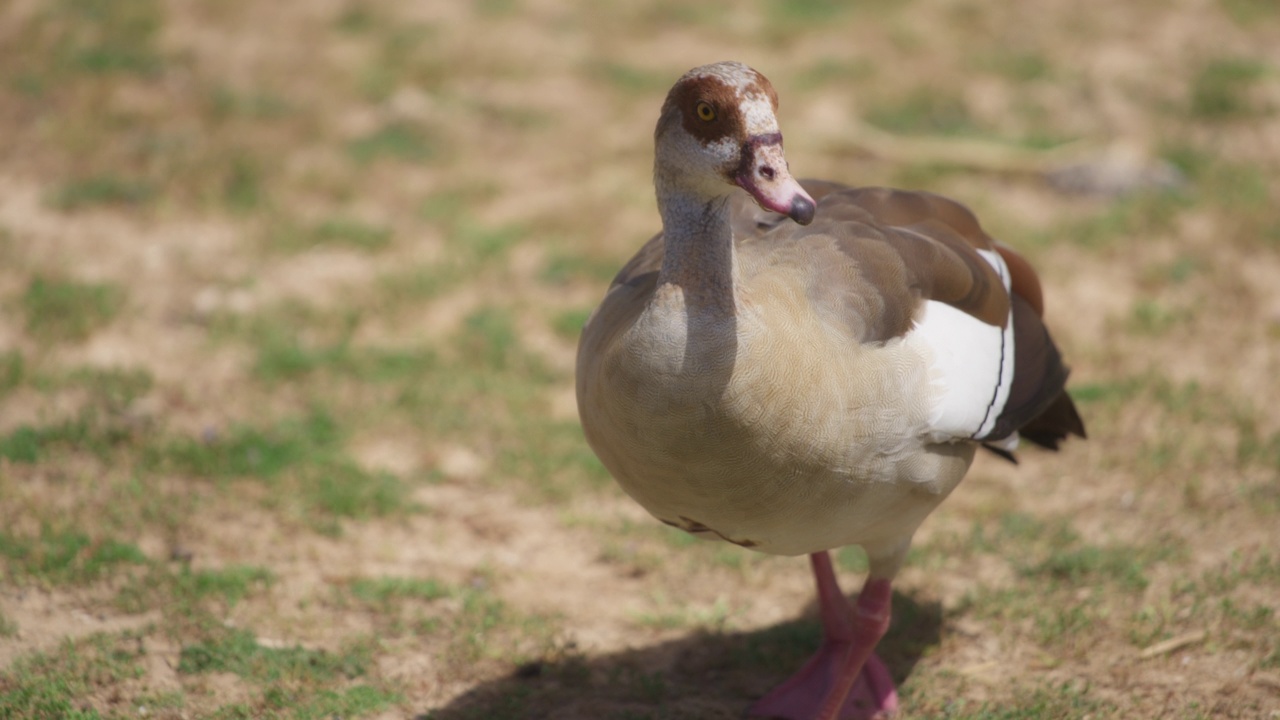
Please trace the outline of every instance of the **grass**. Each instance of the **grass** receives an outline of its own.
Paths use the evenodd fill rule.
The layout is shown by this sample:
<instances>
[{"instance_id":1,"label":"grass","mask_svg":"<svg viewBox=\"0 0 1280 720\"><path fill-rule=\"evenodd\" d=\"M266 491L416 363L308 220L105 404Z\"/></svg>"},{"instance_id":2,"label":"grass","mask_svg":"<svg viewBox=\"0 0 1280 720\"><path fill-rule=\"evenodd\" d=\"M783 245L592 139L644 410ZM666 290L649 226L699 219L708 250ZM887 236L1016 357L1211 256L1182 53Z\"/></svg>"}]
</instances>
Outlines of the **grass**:
<instances>
[{"instance_id":1,"label":"grass","mask_svg":"<svg viewBox=\"0 0 1280 720\"><path fill-rule=\"evenodd\" d=\"M270 480L289 468L312 460L316 454L331 451L339 440L338 429L332 417L320 410L303 417L283 421L272 428L262 429L246 426L231 427L224 436L213 435L206 438L176 437L149 462L186 474L207 478L250 476Z\"/></svg>"},{"instance_id":2,"label":"grass","mask_svg":"<svg viewBox=\"0 0 1280 720\"><path fill-rule=\"evenodd\" d=\"M1218 58L1204 64L1193 80L1191 88L1190 109L1191 115L1207 120L1216 121L1246 118L1268 113L1270 109L1256 105L1249 95L1249 90L1269 73L1268 66L1253 59L1237 58Z\"/></svg>"},{"instance_id":3,"label":"grass","mask_svg":"<svg viewBox=\"0 0 1280 720\"><path fill-rule=\"evenodd\" d=\"M1016 83L1024 83L1046 79L1053 73L1052 63L1044 53L1033 51L1020 51L1002 47L993 51L979 62L979 67L1000 75Z\"/></svg>"},{"instance_id":4,"label":"grass","mask_svg":"<svg viewBox=\"0 0 1280 720\"><path fill-rule=\"evenodd\" d=\"M219 597L227 606L232 607L256 590L268 588L277 580L275 574L267 568L255 566L233 566L221 569L192 571L186 568L177 576L183 592L199 599L211 596Z\"/></svg>"},{"instance_id":5,"label":"grass","mask_svg":"<svg viewBox=\"0 0 1280 720\"><path fill-rule=\"evenodd\" d=\"M866 119L873 124L891 132L902 133L954 135L974 134L978 129L963 99L956 95L941 89L922 87L911 92L904 98L896 102L874 106L866 113Z\"/></svg>"},{"instance_id":6,"label":"grass","mask_svg":"<svg viewBox=\"0 0 1280 720\"><path fill-rule=\"evenodd\" d=\"M405 162L420 163L430 159L437 151L422 128L403 122L389 123L378 130L349 142L348 153L357 163L366 164L382 158L387 158Z\"/></svg>"},{"instance_id":7,"label":"grass","mask_svg":"<svg viewBox=\"0 0 1280 720\"><path fill-rule=\"evenodd\" d=\"M122 204L131 205L139 205L151 200L155 194L154 188L144 181L130 180L112 176L96 176L67 182L52 199L52 204L62 210L69 211L93 206Z\"/></svg>"},{"instance_id":8,"label":"grass","mask_svg":"<svg viewBox=\"0 0 1280 720\"><path fill-rule=\"evenodd\" d=\"M347 218L338 217L324 221L313 227L306 234L313 245L340 245L368 251L376 251L388 246L392 238L392 232L386 228Z\"/></svg>"},{"instance_id":9,"label":"grass","mask_svg":"<svg viewBox=\"0 0 1280 720\"><path fill-rule=\"evenodd\" d=\"M267 485L267 506L290 508L308 519L313 529L328 535L342 534L341 520L384 516L413 510L416 506L406 498L407 489L402 479L389 472L367 470L351 460L342 449L342 433L332 417L318 409L303 417L287 419L271 427L232 426L223 437L213 434L200 438L178 436L152 446L144 456L142 466L193 477L227 482L237 478L251 478Z\"/></svg>"},{"instance_id":10,"label":"grass","mask_svg":"<svg viewBox=\"0 0 1280 720\"><path fill-rule=\"evenodd\" d=\"M87 720L107 717L81 703L85 697L115 684L135 680L145 674L137 635L127 633L122 635L96 634L78 641L65 641L55 651L34 653L20 659L0 674L0 716L32 718L72 718Z\"/></svg>"},{"instance_id":11,"label":"grass","mask_svg":"<svg viewBox=\"0 0 1280 720\"><path fill-rule=\"evenodd\" d=\"M656 611L638 614L633 621L640 627L664 629L700 629L714 632L721 631L730 623L732 613L728 605L723 599L708 607L673 606L669 600L659 599L654 603L660 608Z\"/></svg>"},{"instance_id":12,"label":"grass","mask_svg":"<svg viewBox=\"0 0 1280 720\"><path fill-rule=\"evenodd\" d=\"M159 3L146 0L117 5L104 0L63 0L37 17L36 27L56 39L56 50L50 62L57 70L97 75L112 74L150 75L158 72L164 61L157 44L157 36L165 18Z\"/></svg>"},{"instance_id":13,"label":"grass","mask_svg":"<svg viewBox=\"0 0 1280 720\"><path fill-rule=\"evenodd\" d=\"M402 600L434 600L450 596L451 592L444 584L432 579L414 578L385 577L360 579L352 583L351 592L354 597L362 601L377 605L382 605Z\"/></svg>"},{"instance_id":14,"label":"grass","mask_svg":"<svg viewBox=\"0 0 1280 720\"><path fill-rule=\"evenodd\" d=\"M11 350L0 354L0 396L4 395L22 383L26 372L26 365L24 357L20 352Z\"/></svg>"},{"instance_id":15,"label":"grass","mask_svg":"<svg viewBox=\"0 0 1280 720\"><path fill-rule=\"evenodd\" d=\"M1255 678L1280 668L1275 636L1280 565L1272 544L1280 505L1280 428L1267 400L1279 393L1272 361L1280 156L1259 132L1275 115L1274 6L1258 0L1126 8L1103 19L1054 0L1014 13L970 2L939 9L924 2L646 3L569 13L512 0L419 6L357 0L332 6L57 0L0 5L0 181L0 657L0 718L306 718L404 716L451 720L588 714L605 718L731 717L805 661L819 634L805 562L699 541L650 519L617 489L583 439L572 388L577 334L620 266L658 226L650 190L652 121L669 83L690 64L738 54L774 81L793 172L866 184L911 184L962 199L1035 263L1090 438L1053 455L1026 450L1017 469L983 460L922 530L894 590L895 621L881 649L911 718L1261 717L1275 696ZM853 153L814 141L853 116L915 141L985 140L1032 149L1105 145L1120 126L1183 175L1183 185L1111 198L1063 197L1033 175ZM855 588L867 560L852 547L834 554L845 587ZM1142 651L1194 631L1204 639L1149 658ZM1115 56L1081 73L1079 59Z\"/></svg>"},{"instance_id":16,"label":"grass","mask_svg":"<svg viewBox=\"0 0 1280 720\"><path fill-rule=\"evenodd\" d=\"M967 594L956 610L961 615L973 613L983 620L1002 623L1025 622L1033 628L1036 642L1057 656L1081 652L1079 638L1098 625L1123 628L1127 619L1130 639L1143 642L1168 629L1162 622L1157 632L1150 624L1149 608L1132 617L1126 617L1136 602L1140 605L1155 576L1164 576L1163 568L1172 567L1185 558L1188 550L1171 538L1156 540L1144 545L1114 544L1101 545L1085 542L1065 519L1050 521L1015 512L1002 514L991 522L975 523L968 534L967 551L999 556L1017 576L1034 581L1038 593L1029 596L1012 587L986 586ZM933 543L955 547L957 538L943 537ZM918 552L932 554L933 547L925 545Z\"/></svg>"},{"instance_id":17,"label":"grass","mask_svg":"<svg viewBox=\"0 0 1280 720\"><path fill-rule=\"evenodd\" d=\"M135 544L109 539L95 541L85 534L71 529L54 529L45 525L37 535L28 537L7 532L0 533L0 557L4 558L8 576L13 580L32 579L58 584L87 584L108 574L122 565L142 565L147 563L147 558Z\"/></svg>"},{"instance_id":18,"label":"grass","mask_svg":"<svg viewBox=\"0 0 1280 720\"><path fill-rule=\"evenodd\" d=\"M75 417L38 426L24 424L17 427L8 434L0 437L0 457L19 464L33 464L49 460L63 459L86 451L101 459L109 458L119 449L128 445L131 439L131 429L115 419L105 418L90 407Z\"/></svg>"},{"instance_id":19,"label":"grass","mask_svg":"<svg viewBox=\"0 0 1280 720\"><path fill-rule=\"evenodd\" d=\"M338 653L294 647L288 648L274 648L261 646L251 632L228 629L202 641L185 646L181 650L176 668L179 673L227 672L270 682L281 680L310 683L336 678L354 679L366 675L370 659L370 649L359 645Z\"/></svg>"},{"instance_id":20,"label":"grass","mask_svg":"<svg viewBox=\"0 0 1280 720\"><path fill-rule=\"evenodd\" d=\"M120 312L124 299L124 292L118 287L108 284L82 282L38 276L32 279L21 299L28 333L45 341L81 341L87 339L94 331L110 322Z\"/></svg>"}]
</instances>

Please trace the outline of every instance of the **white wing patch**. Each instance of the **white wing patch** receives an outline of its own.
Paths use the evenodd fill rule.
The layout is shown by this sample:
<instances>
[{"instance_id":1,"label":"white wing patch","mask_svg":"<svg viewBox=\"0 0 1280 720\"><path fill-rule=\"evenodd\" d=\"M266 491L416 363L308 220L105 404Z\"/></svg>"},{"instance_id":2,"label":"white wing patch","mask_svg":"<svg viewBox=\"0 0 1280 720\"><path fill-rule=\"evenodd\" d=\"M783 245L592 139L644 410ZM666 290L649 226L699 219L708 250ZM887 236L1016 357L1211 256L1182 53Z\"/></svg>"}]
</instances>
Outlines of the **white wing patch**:
<instances>
[{"instance_id":1,"label":"white wing patch","mask_svg":"<svg viewBox=\"0 0 1280 720\"><path fill-rule=\"evenodd\" d=\"M982 438L992 430L1007 401L1013 380L1014 344L1011 317L1004 328L991 326L947 304L929 300L905 342L914 346L930 361L931 398L930 436L935 441ZM1010 276L1002 258L994 251L978 250L982 257L996 269L1007 291L1010 287Z\"/></svg>"}]
</instances>

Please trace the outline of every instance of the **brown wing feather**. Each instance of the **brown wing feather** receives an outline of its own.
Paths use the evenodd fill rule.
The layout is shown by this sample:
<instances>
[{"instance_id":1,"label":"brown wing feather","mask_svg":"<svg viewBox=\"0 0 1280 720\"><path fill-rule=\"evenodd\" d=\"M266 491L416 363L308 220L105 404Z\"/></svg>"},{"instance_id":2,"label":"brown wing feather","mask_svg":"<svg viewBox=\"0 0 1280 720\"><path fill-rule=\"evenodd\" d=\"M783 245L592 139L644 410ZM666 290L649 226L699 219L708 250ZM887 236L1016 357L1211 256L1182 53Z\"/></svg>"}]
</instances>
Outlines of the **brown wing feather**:
<instances>
[{"instance_id":1,"label":"brown wing feather","mask_svg":"<svg viewBox=\"0 0 1280 720\"><path fill-rule=\"evenodd\" d=\"M1002 243L996 242L995 247L1005 261L1011 275L1011 283L1012 293L1025 299L1031 306L1038 317L1043 318L1044 314L1043 290L1037 274L1028 261L1011 248Z\"/></svg>"},{"instance_id":2,"label":"brown wing feather","mask_svg":"<svg viewBox=\"0 0 1280 720\"><path fill-rule=\"evenodd\" d=\"M830 216L834 222L847 222L854 213L840 205L851 205L866 211L886 239L915 271L914 275L931 281L920 286L921 296L944 302L986 322L1003 325L1007 316L1012 318L1016 356L1011 394L988 439L1000 439L1017 432L1030 441L1054 450L1067 435L1085 436L1084 425L1065 387L1069 371L1042 321L1044 306L1042 286L1032 266L1019 254L988 236L970 210L958 202L930 193L877 188L849 188L827 181L802 181L806 189L819 203L819 219ZM1003 285L974 249L999 251L1010 271L1011 293L1005 294ZM912 231L934 242L926 244L908 242L895 232L900 229ZM939 245L952 252L944 258L938 254ZM864 250L849 242L847 250L852 253ZM1012 454L992 448L996 453L1013 460Z\"/></svg>"},{"instance_id":3,"label":"brown wing feather","mask_svg":"<svg viewBox=\"0 0 1280 720\"><path fill-rule=\"evenodd\" d=\"M895 306L906 309L906 322L885 323L865 341L882 341L904 334L911 329L910 317L921 299L941 301L992 326L1005 326L1010 309L1002 281L994 268L973 250L994 248L993 241L984 233L971 213L959 203L931 194L881 188L852 188L829 182L804 180L802 184L818 202L818 215L810 226L790 228L789 236L797 241L822 235L834 238L838 250L859 268L869 289L891 295L904 288L914 296L908 299L893 298Z\"/></svg>"},{"instance_id":4,"label":"brown wing feather","mask_svg":"<svg viewBox=\"0 0 1280 720\"><path fill-rule=\"evenodd\" d=\"M1084 426L1064 386L1069 372L1041 319L1044 307L1042 285L1030 264L1012 249L990 238L966 206L936 194L879 188L853 188L828 181L805 180L801 183L819 205L816 220L807 227L796 226L783 216L760 208L743 192L730 198L732 227L738 243L770 243L784 239L773 234L780 230L791 242L827 240L856 268L863 282L851 285L890 295L871 312L866 297L848 301L845 306L858 311L857 332L863 342L880 342L909 332L915 307L924 298L946 303L989 324L1001 326L1012 316L1016 351L1014 377L1009 399L988 439L1000 439L1017 431L1029 441L1053 449L1068 435L1086 436ZM610 290L645 296L653 292L662 261L664 242L660 233L648 241L615 277ZM1001 279L975 249L999 251L1011 273L1012 297L1005 293ZM820 268L833 276L830 283L820 283L817 292L850 285L835 278L849 268ZM1012 454L992 448L997 453L1013 461Z\"/></svg>"}]
</instances>

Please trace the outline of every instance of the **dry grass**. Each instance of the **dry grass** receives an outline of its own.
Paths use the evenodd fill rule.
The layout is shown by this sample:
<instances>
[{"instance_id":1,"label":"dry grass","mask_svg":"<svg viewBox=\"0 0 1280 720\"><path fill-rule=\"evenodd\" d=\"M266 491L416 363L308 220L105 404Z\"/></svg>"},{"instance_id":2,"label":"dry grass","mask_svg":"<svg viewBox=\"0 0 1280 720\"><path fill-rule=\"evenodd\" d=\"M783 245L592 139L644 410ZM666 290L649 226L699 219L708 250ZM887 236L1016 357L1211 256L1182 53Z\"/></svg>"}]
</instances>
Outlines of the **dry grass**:
<instances>
[{"instance_id":1,"label":"dry grass","mask_svg":"<svg viewBox=\"0 0 1280 720\"><path fill-rule=\"evenodd\" d=\"M1268 0L1088 4L1042 0L1007 7L967 1L624 3L482 0L468 3L14 0L0 3L0 646L0 717L730 718L781 679L813 648L816 630L806 563L692 541L650 520L616 489L582 442L571 393L575 332L614 271L657 226L649 182L652 125L665 87L690 65L735 57L762 69L780 90L790 163L798 175L927 188L961 198L1043 270L1051 325L1074 368L1073 388L1092 435L1055 455L1027 452L1018 469L984 460L921 532L894 599L896 619L881 652L903 688L905 718L1277 718L1280 705L1280 191L1280 11ZM1177 168L1183 182L1111 196L1064 194L1034 171L1047 151L1097 165ZM862 562L852 550L839 556L851 587ZM869 125L898 137L878 151Z\"/></svg>"}]
</instances>

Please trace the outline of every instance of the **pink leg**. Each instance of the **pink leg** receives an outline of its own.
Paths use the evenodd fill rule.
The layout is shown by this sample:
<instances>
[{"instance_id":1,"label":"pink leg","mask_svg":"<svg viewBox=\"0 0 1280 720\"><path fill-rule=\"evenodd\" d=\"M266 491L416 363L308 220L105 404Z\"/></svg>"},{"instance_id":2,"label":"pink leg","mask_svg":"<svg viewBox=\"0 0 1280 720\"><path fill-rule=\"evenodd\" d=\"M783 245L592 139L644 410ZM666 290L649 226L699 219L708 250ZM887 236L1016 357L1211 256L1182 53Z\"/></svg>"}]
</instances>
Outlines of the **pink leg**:
<instances>
[{"instance_id":1,"label":"pink leg","mask_svg":"<svg viewBox=\"0 0 1280 720\"><path fill-rule=\"evenodd\" d=\"M868 578L855 606L851 606L838 587L828 553L824 551L810 556L817 583L820 611L824 633L823 645L802 669L751 707L752 716L805 720L864 720L887 717L897 710L898 701L892 680L887 670L872 652L890 624L891 581L883 578Z\"/></svg>"}]
</instances>

